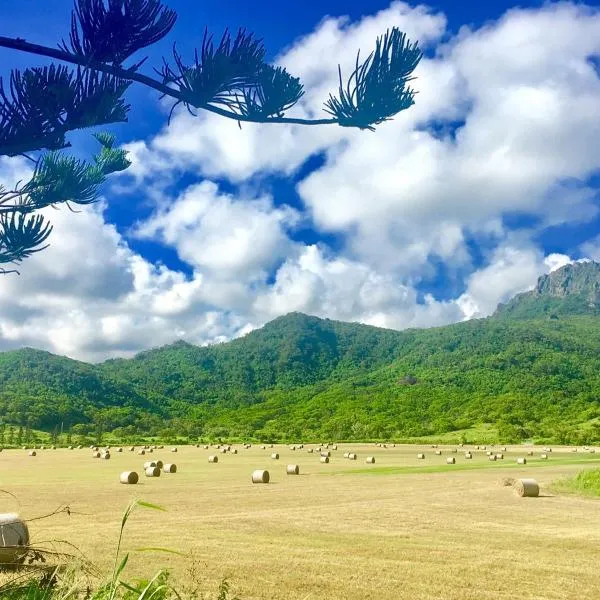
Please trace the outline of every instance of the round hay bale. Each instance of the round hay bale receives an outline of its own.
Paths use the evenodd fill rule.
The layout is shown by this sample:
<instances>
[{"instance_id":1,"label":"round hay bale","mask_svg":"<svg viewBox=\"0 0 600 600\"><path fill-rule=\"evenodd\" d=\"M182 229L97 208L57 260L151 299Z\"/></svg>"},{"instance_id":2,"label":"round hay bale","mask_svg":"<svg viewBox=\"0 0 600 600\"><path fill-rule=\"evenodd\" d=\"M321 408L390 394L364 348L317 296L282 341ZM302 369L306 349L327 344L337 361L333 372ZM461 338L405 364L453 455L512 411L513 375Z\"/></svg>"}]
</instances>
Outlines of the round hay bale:
<instances>
[{"instance_id":1,"label":"round hay bale","mask_svg":"<svg viewBox=\"0 0 600 600\"><path fill-rule=\"evenodd\" d=\"M21 564L24 560L28 550L29 540L29 533L27 525L17 513L5 513L0 515L0 564L7 565L16 565Z\"/></svg>"},{"instance_id":2,"label":"round hay bale","mask_svg":"<svg viewBox=\"0 0 600 600\"><path fill-rule=\"evenodd\" d=\"M142 449L138 451L138 455L145 455L146 453L147 452L143 449Z\"/></svg>"},{"instance_id":3,"label":"round hay bale","mask_svg":"<svg viewBox=\"0 0 600 600\"><path fill-rule=\"evenodd\" d=\"M534 454L532 450L529 450L527 453L528 456L533 456L533 454Z\"/></svg>"},{"instance_id":4,"label":"round hay bale","mask_svg":"<svg viewBox=\"0 0 600 600\"><path fill-rule=\"evenodd\" d=\"M206 450L210 447L208 445L204 445L203 448L204 449Z\"/></svg>"},{"instance_id":5,"label":"round hay bale","mask_svg":"<svg viewBox=\"0 0 600 600\"><path fill-rule=\"evenodd\" d=\"M164 464L162 468L163 472L168 473L175 473L177 472L177 468L176 464L170 463L166 463L168 464Z\"/></svg>"},{"instance_id":6,"label":"round hay bale","mask_svg":"<svg viewBox=\"0 0 600 600\"><path fill-rule=\"evenodd\" d=\"M225 454L227 451L227 449L226 448L222 448L218 451L221 453Z\"/></svg>"},{"instance_id":7,"label":"round hay bale","mask_svg":"<svg viewBox=\"0 0 600 600\"><path fill-rule=\"evenodd\" d=\"M552 451L552 449L548 447L549 448L543 448L543 451L547 453L553 452ZM587 449L589 448L584 448Z\"/></svg>"},{"instance_id":8,"label":"round hay bale","mask_svg":"<svg viewBox=\"0 0 600 600\"><path fill-rule=\"evenodd\" d=\"M540 457L542 460L546 460L548 459L548 455L544 453L540 455Z\"/></svg>"},{"instance_id":9,"label":"round hay bale","mask_svg":"<svg viewBox=\"0 0 600 600\"><path fill-rule=\"evenodd\" d=\"M496 456L497 459L502 460L504 459L504 454L502 453L497 453Z\"/></svg>"},{"instance_id":10,"label":"round hay bale","mask_svg":"<svg viewBox=\"0 0 600 600\"><path fill-rule=\"evenodd\" d=\"M497 459L496 455L494 454L492 454L488 456L488 460L491 461L495 462Z\"/></svg>"},{"instance_id":11,"label":"round hay bale","mask_svg":"<svg viewBox=\"0 0 600 600\"><path fill-rule=\"evenodd\" d=\"M464 456L465 459L472 459L472 454L470 452L466 452Z\"/></svg>"},{"instance_id":12,"label":"round hay bale","mask_svg":"<svg viewBox=\"0 0 600 600\"><path fill-rule=\"evenodd\" d=\"M174 448L171 448L171 452L175 452L174 453L178 452L178 450L175 446Z\"/></svg>"},{"instance_id":13,"label":"round hay bale","mask_svg":"<svg viewBox=\"0 0 600 600\"><path fill-rule=\"evenodd\" d=\"M320 462L325 464L330 462L328 461L330 460L328 456L320 456Z\"/></svg>"},{"instance_id":14,"label":"round hay bale","mask_svg":"<svg viewBox=\"0 0 600 600\"><path fill-rule=\"evenodd\" d=\"M232 455L233 454L237 454L238 452L238 450L234 448L234 449L231 450Z\"/></svg>"},{"instance_id":15,"label":"round hay bale","mask_svg":"<svg viewBox=\"0 0 600 600\"><path fill-rule=\"evenodd\" d=\"M297 450L296 449L296 446L294 445L292 445L288 448L293 451Z\"/></svg>"},{"instance_id":16,"label":"round hay bale","mask_svg":"<svg viewBox=\"0 0 600 600\"><path fill-rule=\"evenodd\" d=\"M68 448L69 450L73 450L73 446L69 446Z\"/></svg>"},{"instance_id":17,"label":"round hay bale","mask_svg":"<svg viewBox=\"0 0 600 600\"><path fill-rule=\"evenodd\" d=\"M447 457L446 462L448 464L455 464L456 461L455 457Z\"/></svg>"},{"instance_id":18,"label":"round hay bale","mask_svg":"<svg viewBox=\"0 0 600 600\"><path fill-rule=\"evenodd\" d=\"M289 475L299 475L299 466L295 464L289 464L286 469L286 473Z\"/></svg>"},{"instance_id":19,"label":"round hay bale","mask_svg":"<svg viewBox=\"0 0 600 600\"><path fill-rule=\"evenodd\" d=\"M29 452L29 456L35 457L37 454L35 450L33 450Z\"/></svg>"},{"instance_id":20,"label":"round hay bale","mask_svg":"<svg viewBox=\"0 0 600 600\"><path fill-rule=\"evenodd\" d=\"M487 448L485 445L481 447L482 450L486 450Z\"/></svg>"},{"instance_id":21,"label":"round hay bale","mask_svg":"<svg viewBox=\"0 0 600 600\"><path fill-rule=\"evenodd\" d=\"M163 461L159 460L156 461L156 466L161 469L163 468Z\"/></svg>"},{"instance_id":22,"label":"round hay bale","mask_svg":"<svg viewBox=\"0 0 600 600\"><path fill-rule=\"evenodd\" d=\"M527 462L526 458L522 457L518 457L516 462L519 464L523 465L527 464Z\"/></svg>"},{"instance_id":23,"label":"round hay bale","mask_svg":"<svg viewBox=\"0 0 600 600\"><path fill-rule=\"evenodd\" d=\"M109 452L104 452L106 453L101 454L101 458L105 460L107 460L111 458L111 456Z\"/></svg>"},{"instance_id":24,"label":"round hay bale","mask_svg":"<svg viewBox=\"0 0 600 600\"><path fill-rule=\"evenodd\" d=\"M514 483L513 488L518 496L523 497L539 497L539 486L537 482L533 479L517 479Z\"/></svg>"},{"instance_id":25,"label":"round hay bale","mask_svg":"<svg viewBox=\"0 0 600 600\"><path fill-rule=\"evenodd\" d=\"M156 466L152 467L149 467L145 469L145 475L148 477L159 477L161 472L161 470Z\"/></svg>"},{"instance_id":26,"label":"round hay bale","mask_svg":"<svg viewBox=\"0 0 600 600\"><path fill-rule=\"evenodd\" d=\"M457 450L458 449L454 448L450 451L453 453L457 453Z\"/></svg>"},{"instance_id":27,"label":"round hay bale","mask_svg":"<svg viewBox=\"0 0 600 600\"><path fill-rule=\"evenodd\" d=\"M151 448L146 451L149 453L153 453L154 450Z\"/></svg>"},{"instance_id":28,"label":"round hay bale","mask_svg":"<svg viewBox=\"0 0 600 600\"><path fill-rule=\"evenodd\" d=\"M157 461L148 461L143 464L144 470L145 470L149 468L153 468L158 466L156 462Z\"/></svg>"},{"instance_id":29,"label":"round hay bale","mask_svg":"<svg viewBox=\"0 0 600 600\"><path fill-rule=\"evenodd\" d=\"M279 458L279 454L277 453L272 453L271 455L271 459L278 460Z\"/></svg>"},{"instance_id":30,"label":"round hay bale","mask_svg":"<svg viewBox=\"0 0 600 600\"><path fill-rule=\"evenodd\" d=\"M333 446L332 444L332 448L333 450L337 450L337 445L334 444Z\"/></svg>"},{"instance_id":31,"label":"round hay bale","mask_svg":"<svg viewBox=\"0 0 600 600\"><path fill-rule=\"evenodd\" d=\"M501 447L501 451L504 452L508 451L507 450L507 448L505 447Z\"/></svg>"},{"instance_id":32,"label":"round hay bale","mask_svg":"<svg viewBox=\"0 0 600 600\"><path fill-rule=\"evenodd\" d=\"M355 453L349 453L348 459L351 460L356 460L357 458L357 454Z\"/></svg>"},{"instance_id":33,"label":"round hay bale","mask_svg":"<svg viewBox=\"0 0 600 600\"><path fill-rule=\"evenodd\" d=\"M135 447L133 446L129 448L130 453L131 452L135 451Z\"/></svg>"},{"instance_id":34,"label":"round hay bale","mask_svg":"<svg viewBox=\"0 0 600 600\"><path fill-rule=\"evenodd\" d=\"M501 480L501 485L505 487L513 486L515 482L515 480L514 478L506 477Z\"/></svg>"},{"instance_id":35,"label":"round hay bale","mask_svg":"<svg viewBox=\"0 0 600 600\"><path fill-rule=\"evenodd\" d=\"M343 455L344 458L348 458L350 453L349 452L345 452Z\"/></svg>"},{"instance_id":36,"label":"round hay bale","mask_svg":"<svg viewBox=\"0 0 600 600\"><path fill-rule=\"evenodd\" d=\"M92 457L95 458L101 458L101 453L99 452L93 452Z\"/></svg>"},{"instance_id":37,"label":"round hay bale","mask_svg":"<svg viewBox=\"0 0 600 600\"><path fill-rule=\"evenodd\" d=\"M436 444L432 445L431 444L431 448L436 449L434 448L438 448L438 445Z\"/></svg>"},{"instance_id":38,"label":"round hay bale","mask_svg":"<svg viewBox=\"0 0 600 600\"><path fill-rule=\"evenodd\" d=\"M324 451L319 454L322 456L329 457L331 456L331 452L329 451Z\"/></svg>"},{"instance_id":39,"label":"round hay bale","mask_svg":"<svg viewBox=\"0 0 600 600\"><path fill-rule=\"evenodd\" d=\"M425 458L425 454L423 453L418 453L417 455L417 459L423 459Z\"/></svg>"},{"instance_id":40,"label":"round hay bale","mask_svg":"<svg viewBox=\"0 0 600 600\"><path fill-rule=\"evenodd\" d=\"M131 471L129 472L122 472L120 475L120 483L125 484L137 484L139 480L139 476L137 472Z\"/></svg>"},{"instance_id":41,"label":"round hay bale","mask_svg":"<svg viewBox=\"0 0 600 600\"><path fill-rule=\"evenodd\" d=\"M439 455L438 456L442 454L442 451L440 450L436 450L435 453L435 455Z\"/></svg>"},{"instance_id":42,"label":"round hay bale","mask_svg":"<svg viewBox=\"0 0 600 600\"><path fill-rule=\"evenodd\" d=\"M217 463L218 461L218 457L214 455L210 455L208 458L208 462L211 463Z\"/></svg>"},{"instance_id":43,"label":"round hay bale","mask_svg":"<svg viewBox=\"0 0 600 600\"><path fill-rule=\"evenodd\" d=\"M369 464L374 464L375 462L375 458L376 457L370 456L366 458L366 463Z\"/></svg>"},{"instance_id":44,"label":"round hay bale","mask_svg":"<svg viewBox=\"0 0 600 600\"><path fill-rule=\"evenodd\" d=\"M255 470L252 474L252 483L259 483L268 484L270 480L270 473L266 470Z\"/></svg>"},{"instance_id":45,"label":"round hay bale","mask_svg":"<svg viewBox=\"0 0 600 600\"><path fill-rule=\"evenodd\" d=\"M314 452L312 448L311 448L307 450L308 453L312 453Z\"/></svg>"},{"instance_id":46,"label":"round hay bale","mask_svg":"<svg viewBox=\"0 0 600 600\"><path fill-rule=\"evenodd\" d=\"M269 448L273 448L274 446L275 445L271 444L270 443Z\"/></svg>"}]
</instances>

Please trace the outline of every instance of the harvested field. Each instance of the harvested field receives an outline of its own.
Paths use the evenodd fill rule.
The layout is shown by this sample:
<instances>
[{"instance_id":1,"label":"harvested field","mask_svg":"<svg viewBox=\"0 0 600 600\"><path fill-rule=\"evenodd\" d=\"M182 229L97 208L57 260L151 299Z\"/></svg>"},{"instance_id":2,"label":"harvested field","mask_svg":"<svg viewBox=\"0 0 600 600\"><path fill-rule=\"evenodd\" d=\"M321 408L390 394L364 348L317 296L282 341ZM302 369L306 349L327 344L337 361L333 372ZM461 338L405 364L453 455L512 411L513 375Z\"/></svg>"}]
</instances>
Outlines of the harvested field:
<instances>
[{"instance_id":1,"label":"harvested field","mask_svg":"<svg viewBox=\"0 0 600 600\"><path fill-rule=\"evenodd\" d=\"M138 509L127 524L123 550L159 546L192 553L200 566L200 577L206 590L214 590L225 575L241 600L440 600L513 600L517 589L520 600L597 600L600 596L600 500L547 492L548 484L585 468L600 466L600 455L555 448L547 460L541 460L539 447L523 466L515 463L529 448L506 448L504 461L490 462L485 451L464 446L474 454L470 461L458 452L454 466L445 463L454 446L441 447L441 457L427 446L382 446L339 444L325 469L311 454L289 450L289 446L262 449L257 444L241 453L221 455L217 466L207 463L210 450L188 446L178 446L177 475L154 478L142 477L135 487L118 483L122 471L143 471L144 458L132 453L117 453L108 461L90 460L89 450L40 450L34 461L21 450L0 453L3 487L19 498L3 497L3 512L19 512L25 519L44 514L65 503L76 513L33 522L30 526L31 540L68 539L107 573L111 567L122 514L131 499L137 498L166 507L166 514ZM187 561L165 553L132 552L126 571L136 577L151 577L161 566L172 569L175 583L187 578ZM503 477L535 479L540 485L539 498L518 498L511 488L500 485ZM249 475L256 469L269 469L270 483L254 486ZM342 458L349 451L376 458L372 466ZM285 467L298 463L300 476L288 477ZM155 459L164 459L167 451L155 450ZM271 452L279 452L281 461L272 461Z\"/></svg>"}]
</instances>

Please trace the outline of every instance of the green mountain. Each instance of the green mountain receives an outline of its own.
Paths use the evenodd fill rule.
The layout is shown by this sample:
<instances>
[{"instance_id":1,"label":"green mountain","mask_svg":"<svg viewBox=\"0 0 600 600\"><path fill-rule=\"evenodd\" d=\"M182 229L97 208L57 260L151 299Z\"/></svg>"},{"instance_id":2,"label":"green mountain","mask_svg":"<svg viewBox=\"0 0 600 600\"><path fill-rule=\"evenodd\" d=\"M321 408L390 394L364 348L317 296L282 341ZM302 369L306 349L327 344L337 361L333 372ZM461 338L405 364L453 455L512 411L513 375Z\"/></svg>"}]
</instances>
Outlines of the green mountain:
<instances>
[{"instance_id":1,"label":"green mountain","mask_svg":"<svg viewBox=\"0 0 600 600\"><path fill-rule=\"evenodd\" d=\"M600 315L600 264L595 262L586 262L567 265L547 275L540 277L534 290L516 296L507 303L498 307L495 316L516 319L529 319L543 317L557 318L561 316L569 316L577 314L587 314Z\"/></svg>"},{"instance_id":2,"label":"green mountain","mask_svg":"<svg viewBox=\"0 0 600 600\"><path fill-rule=\"evenodd\" d=\"M110 360L95 366L31 349L0 353L0 417L9 422L50 430L62 424L78 433L94 436L113 430L123 438L142 434L252 437L256 439L302 439L327 437L339 439L403 438L441 434L487 423L495 424L503 440L510 441L533 437L563 441L591 441L600 435L600 321L598 317L600 264L577 262L540 279L534 291L518 295L490 317L432 329L396 331L290 313L235 341L201 348L181 341L137 354L136 358Z\"/></svg>"}]
</instances>

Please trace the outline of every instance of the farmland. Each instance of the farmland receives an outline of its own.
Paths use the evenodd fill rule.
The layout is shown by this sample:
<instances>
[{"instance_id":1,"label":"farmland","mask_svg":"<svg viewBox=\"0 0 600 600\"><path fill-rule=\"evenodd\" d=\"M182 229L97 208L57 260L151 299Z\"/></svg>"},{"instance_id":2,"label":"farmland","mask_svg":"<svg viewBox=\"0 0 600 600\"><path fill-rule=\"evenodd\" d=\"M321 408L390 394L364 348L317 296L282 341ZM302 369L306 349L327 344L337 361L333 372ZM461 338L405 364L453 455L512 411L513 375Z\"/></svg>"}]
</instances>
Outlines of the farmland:
<instances>
[{"instance_id":1,"label":"farmland","mask_svg":"<svg viewBox=\"0 0 600 600\"><path fill-rule=\"evenodd\" d=\"M473 450L473 460L465 460L462 449L455 454L446 446L438 457L430 446L379 447L355 444L337 446L329 464L320 464L318 454L283 446L238 448L238 454L218 454L218 464L208 464L208 456L219 451L189 446L179 447L177 455L166 448L145 456L129 451L113 452L110 460L92 459L90 449L39 450L35 458L22 449L0 452L2 488L17 496L3 498L4 511L18 511L26 520L46 514L65 504L73 512L31 522L32 544L48 547L47 540L68 540L105 573L111 569L122 514L130 500L137 498L163 506L167 511L136 510L126 527L124 551L157 546L183 552L187 557L149 551L133 551L125 575L148 578L163 566L172 570L176 585L199 582L203 590L214 591L225 576L241 600L379 599L503 600L518 596L524 599L597 599L600 595L597 567L600 559L600 501L592 498L548 492L550 484L587 467L600 467L600 455L555 448L546 461L539 458L543 449L508 447L504 459L491 463L483 450ZM534 477L541 485L540 498L520 498L498 483L504 477ZM177 463L178 472L151 479L143 476L143 462L154 458ZM119 472L134 469L142 475L138 486L119 485ZM256 468L269 469L272 478L268 485L252 484L249 477ZM286 476L286 464L299 464L299 476ZM342 458L346 451L356 451L356 462ZM516 465L519 456L527 456L528 465ZM446 465L447 456L456 456L456 465ZM376 464L365 464L366 456L375 456ZM280 460L270 459L271 452L279 452ZM417 460L417 452L425 452L425 460Z\"/></svg>"}]
</instances>

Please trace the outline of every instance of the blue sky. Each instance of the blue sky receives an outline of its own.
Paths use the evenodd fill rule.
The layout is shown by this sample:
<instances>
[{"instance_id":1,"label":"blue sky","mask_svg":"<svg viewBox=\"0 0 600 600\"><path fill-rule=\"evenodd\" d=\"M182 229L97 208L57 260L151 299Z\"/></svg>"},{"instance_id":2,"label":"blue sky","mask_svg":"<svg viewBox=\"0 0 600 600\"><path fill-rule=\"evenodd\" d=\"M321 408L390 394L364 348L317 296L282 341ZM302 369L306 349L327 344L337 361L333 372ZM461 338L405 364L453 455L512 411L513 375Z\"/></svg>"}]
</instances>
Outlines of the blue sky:
<instances>
[{"instance_id":1,"label":"blue sky","mask_svg":"<svg viewBox=\"0 0 600 600\"><path fill-rule=\"evenodd\" d=\"M599 168L600 81L597 68L600 49L600 15L594 3L474 3L438 2L426 4L360 0L295 3L170 0L180 19L168 37L147 51L146 73L168 55L174 40L185 57L200 43L205 25L216 34L243 26L264 39L268 57L308 82L306 98L292 111L302 116L318 110L336 85L338 61L347 71L359 48L366 53L387 27L397 25L426 51L416 73L417 104L371 134L333 127L311 128L245 125L240 133L236 125L203 113L195 119L176 111L171 127L165 127L169 108L151 91L134 85L127 96L132 105L129 122L112 128L135 162L130 171L110 181L102 204L79 215L53 211L48 214L55 225L51 249L25 263L21 277L3 281L0 315L0 349L30 345L90 361L122 356L181 337L198 344L230 339L290 310L396 328L438 325L491 314L498 303L534 285L538 276L573 260L600 259ZM71 1L0 3L0 22L11 26L2 33L53 46L68 34ZM5 78L11 69L45 64L44 59L0 48L0 72ZM0 181L7 183L27 170L19 160L0 162ZM72 152L84 156L94 149L88 131L74 135Z\"/></svg>"}]
</instances>

